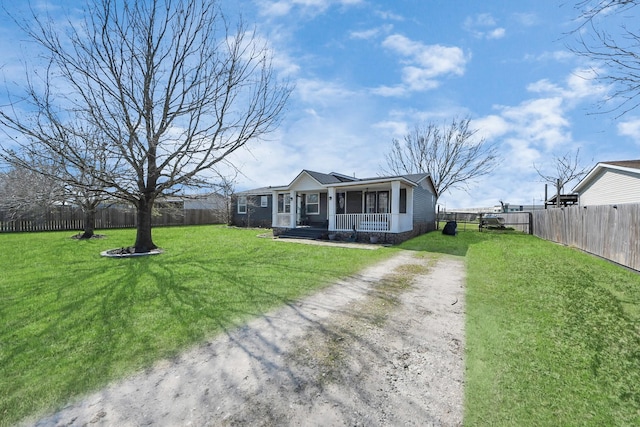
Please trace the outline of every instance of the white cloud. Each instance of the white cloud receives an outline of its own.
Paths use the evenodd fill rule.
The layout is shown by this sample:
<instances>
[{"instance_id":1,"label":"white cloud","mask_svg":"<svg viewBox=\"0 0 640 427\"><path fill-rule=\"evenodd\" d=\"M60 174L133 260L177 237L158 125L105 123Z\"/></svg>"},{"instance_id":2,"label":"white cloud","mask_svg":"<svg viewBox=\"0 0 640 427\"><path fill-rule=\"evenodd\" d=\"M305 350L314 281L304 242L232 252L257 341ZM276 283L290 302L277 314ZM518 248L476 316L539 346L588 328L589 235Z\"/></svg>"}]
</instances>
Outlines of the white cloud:
<instances>
[{"instance_id":1,"label":"white cloud","mask_svg":"<svg viewBox=\"0 0 640 427\"><path fill-rule=\"evenodd\" d=\"M618 131L619 135L630 137L632 139L637 143L640 144L640 117L635 117L623 122L618 124Z\"/></svg>"},{"instance_id":2,"label":"white cloud","mask_svg":"<svg viewBox=\"0 0 640 427\"><path fill-rule=\"evenodd\" d=\"M437 88L439 86L439 82L433 79L434 75L434 70L411 66L403 67L402 74L402 79L411 91L423 91Z\"/></svg>"},{"instance_id":3,"label":"white cloud","mask_svg":"<svg viewBox=\"0 0 640 427\"><path fill-rule=\"evenodd\" d=\"M418 41L414 41L402 35L396 34L387 37L383 42L382 46L403 57L402 81L404 88L395 88L390 92L388 87L376 89L379 94L406 94L406 91L424 91L438 87L439 83L436 79L447 75L463 75L468 58L460 48L437 45L427 45Z\"/></svg>"},{"instance_id":4,"label":"white cloud","mask_svg":"<svg viewBox=\"0 0 640 427\"><path fill-rule=\"evenodd\" d=\"M568 121L565 117L565 112L563 106L563 100L560 96L551 98L543 98L528 100L515 107L499 107L502 117L511 123L513 131L523 139L531 144L542 145L547 150L552 150L557 147L566 144L571 141L570 126Z\"/></svg>"},{"instance_id":5,"label":"white cloud","mask_svg":"<svg viewBox=\"0 0 640 427\"><path fill-rule=\"evenodd\" d=\"M519 25L528 27L536 25L539 21L539 19L537 15L533 13L517 13L513 15L513 16L516 21Z\"/></svg>"},{"instance_id":6,"label":"white cloud","mask_svg":"<svg viewBox=\"0 0 640 427\"><path fill-rule=\"evenodd\" d=\"M374 128L379 129L386 132L390 134L392 138L396 138L399 139L404 137L408 132L409 127L406 121L402 121L387 120L374 124Z\"/></svg>"},{"instance_id":7,"label":"white cloud","mask_svg":"<svg viewBox=\"0 0 640 427\"><path fill-rule=\"evenodd\" d=\"M606 86L596 82L597 71L592 69L574 69L571 73L565 80L565 85L561 86L551 82L547 79L540 80L529 85L527 88L530 92L562 97L568 103L576 103L589 98L597 98L606 94L607 90Z\"/></svg>"},{"instance_id":8,"label":"white cloud","mask_svg":"<svg viewBox=\"0 0 640 427\"><path fill-rule=\"evenodd\" d=\"M486 37L489 39L499 39L504 37L507 31L503 28L497 28L487 33Z\"/></svg>"},{"instance_id":9,"label":"white cloud","mask_svg":"<svg viewBox=\"0 0 640 427\"><path fill-rule=\"evenodd\" d=\"M397 85L395 86L381 86L371 89L371 93L375 95L386 97L402 97L408 95L409 92L405 86L401 85Z\"/></svg>"},{"instance_id":10,"label":"white cloud","mask_svg":"<svg viewBox=\"0 0 640 427\"><path fill-rule=\"evenodd\" d=\"M561 50L557 51L547 51L537 55L527 54L524 55L524 61L541 62L551 61L566 62L569 60L574 60L576 56L572 53L566 50Z\"/></svg>"},{"instance_id":11,"label":"white cloud","mask_svg":"<svg viewBox=\"0 0 640 427\"><path fill-rule=\"evenodd\" d=\"M402 16L389 11L384 11L378 10L373 13L383 19L388 20L400 21L404 21L404 17Z\"/></svg>"},{"instance_id":12,"label":"white cloud","mask_svg":"<svg viewBox=\"0 0 640 427\"><path fill-rule=\"evenodd\" d=\"M258 0L257 4L261 14L266 16L277 17L288 15L294 9L299 9L303 14L310 15L316 15L321 14L333 6L344 7L362 4L364 0L279 0L275 1L265 0Z\"/></svg>"},{"instance_id":13,"label":"white cloud","mask_svg":"<svg viewBox=\"0 0 640 427\"><path fill-rule=\"evenodd\" d=\"M500 39L506 35L506 31L503 27L498 27L496 21L492 15L487 13L483 13L472 17L467 17L464 22L463 28L477 38L496 39Z\"/></svg>"},{"instance_id":14,"label":"white cloud","mask_svg":"<svg viewBox=\"0 0 640 427\"><path fill-rule=\"evenodd\" d=\"M355 39L360 39L367 40L372 39L376 37L381 34L387 34L392 31L394 25L388 24L379 27L373 28L367 30L355 31L350 31L350 38Z\"/></svg>"},{"instance_id":15,"label":"white cloud","mask_svg":"<svg viewBox=\"0 0 640 427\"><path fill-rule=\"evenodd\" d=\"M496 115L491 115L481 118L472 120L471 127L478 130L479 136L488 140L493 140L506 134L510 129L509 123L503 117Z\"/></svg>"},{"instance_id":16,"label":"white cloud","mask_svg":"<svg viewBox=\"0 0 640 427\"><path fill-rule=\"evenodd\" d=\"M337 83L320 80L306 79L297 79L296 84L295 93L303 103L311 105L316 109L339 102L351 102L358 93Z\"/></svg>"}]
</instances>

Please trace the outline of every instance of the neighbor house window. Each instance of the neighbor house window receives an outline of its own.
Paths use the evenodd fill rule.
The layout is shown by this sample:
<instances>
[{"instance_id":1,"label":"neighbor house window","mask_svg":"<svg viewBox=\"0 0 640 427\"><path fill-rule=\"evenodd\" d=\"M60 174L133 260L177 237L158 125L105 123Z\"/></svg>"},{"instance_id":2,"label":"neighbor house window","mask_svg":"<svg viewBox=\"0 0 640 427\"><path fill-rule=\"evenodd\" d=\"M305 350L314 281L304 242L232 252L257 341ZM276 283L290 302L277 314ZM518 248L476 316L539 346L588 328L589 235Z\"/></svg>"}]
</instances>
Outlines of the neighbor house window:
<instances>
[{"instance_id":1,"label":"neighbor house window","mask_svg":"<svg viewBox=\"0 0 640 427\"><path fill-rule=\"evenodd\" d=\"M268 197L266 195L262 195L264 196L261 196L260 206L264 208L264 207L268 207Z\"/></svg>"},{"instance_id":2,"label":"neighbor house window","mask_svg":"<svg viewBox=\"0 0 640 427\"><path fill-rule=\"evenodd\" d=\"M320 213L319 206L319 194L317 193L306 194L305 206L306 204L306 213L309 214L318 214Z\"/></svg>"},{"instance_id":3,"label":"neighbor house window","mask_svg":"<svg viewBox=\"0 0 640 427\"><path fill-rule=\"evenodd\" d=\"M239 196L238 199L238 214L246 214L247 212L247 197L245 196Z\"/></svg>"},{"instance_id":4,"label":"neighbor house window","mask_svg":"<svg viewBox=\"0 0 640 427\"><path fill-rule=\"evenodd\" d=\"M279 194L278 197L278 213L290 213L290 203L291 199L289 195L287 194Z\"/></svg>"}]
</instances>

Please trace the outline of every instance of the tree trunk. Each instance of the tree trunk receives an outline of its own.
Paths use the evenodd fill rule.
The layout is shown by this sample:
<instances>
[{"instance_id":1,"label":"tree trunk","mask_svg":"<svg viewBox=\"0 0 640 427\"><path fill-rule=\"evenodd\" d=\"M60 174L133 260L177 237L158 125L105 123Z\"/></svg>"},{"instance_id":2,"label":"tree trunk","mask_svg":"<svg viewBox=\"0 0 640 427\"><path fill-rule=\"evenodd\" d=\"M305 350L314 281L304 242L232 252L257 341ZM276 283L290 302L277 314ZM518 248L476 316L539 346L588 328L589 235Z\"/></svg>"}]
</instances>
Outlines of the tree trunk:
<instances>
[{"instance_id":1,"label":"tree trunk","mask_svg":"<svg viewBox=\"0 0 640 427\"><path fill-rule=\"evenodd\" d=\"M92 206L90 207L86 207L83 209L84 219L84 231L80 238L83 239L89 239L93 237L95 228L96 208Z\"/></svg>"},{"instance_id":2,"label":"tree trunk","mask_svg":"<svg viewBox=\"0 0 640 427\"><path fill-rule=\"evenodd\" d=\"M137 208L137 228L136 241L134 247L134 253L146 253L158 247L152 242L152 212L154 201L142 198L138 203Z\"/></svg>"}]
</instances>

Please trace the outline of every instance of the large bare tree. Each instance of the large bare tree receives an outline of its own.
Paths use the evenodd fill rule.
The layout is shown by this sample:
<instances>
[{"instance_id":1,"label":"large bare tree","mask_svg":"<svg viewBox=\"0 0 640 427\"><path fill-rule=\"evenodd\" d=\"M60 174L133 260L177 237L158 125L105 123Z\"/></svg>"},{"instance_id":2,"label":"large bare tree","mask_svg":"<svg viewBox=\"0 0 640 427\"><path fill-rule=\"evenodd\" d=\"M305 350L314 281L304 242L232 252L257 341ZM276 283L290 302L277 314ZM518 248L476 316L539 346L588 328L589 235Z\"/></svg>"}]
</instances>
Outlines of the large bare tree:
<instances>
[{"instance_id":1,"label":"large bare tree","mask_svg":"<svg viewBox=\"0 0 640 427\"><path fill-rule=\"evenodd\" d=\"M595 74L597 79L611 87L609 95L602 103L603 111L615 111L621 116L634 109L640 105L640 21L637 8L640 4L640 0L578 0L575 4L578 14L578 25L574 33L577 37L577 45L571 47L572 51L589 59L594 65Z\"/></svg>"},{"instance_id":2,"label":"large bare tree","mask_svg":"<svg viewBox=\"0 0 640 427\"><path fill-rule=\"evenodd\" d=\"M32 22L23 25L26 32L44 51L49 60L44 85L30 84L26 100L0 112L0 124L25 136L30 144L36 142L53 151L70 165L100 181L101 191L132 203L137 209L137 233L133 249L137 252L147 252L156 248L152 238L151 221L154 202L160 196L207 184L219 162L252 139L264 136L277 126L291 90L288 84L277 79L271 62L272 54L256 33L248 30L241 20L233 26L225 17L214 0L89 0L84 18L79 25L70 19L66 24L67 31L61 35L60 23L33 15ZM77 120L82 120L100 136L110 173L97 172L85 161L67 135L76 133Z\"/></svg>"},{"instance_id":3,"label":"large bare tree","mask_svg":"<svg viewBox=\"0 0 640 427\"><path fill-rule=\"evenodd\" d=\"M431 122L417 126L401 140L393 139L393 148L386 156L387 166L382 168L384 172L398 175L420 173L429 173L439 196L450 189L457 188L468 189L471 181L492 172L497 164L498 154L496 146L488 142L483 138L477 138L477 129L470 129L470 118L453 118L450 123L441 125Z\"/></svg>"}]
</instances>

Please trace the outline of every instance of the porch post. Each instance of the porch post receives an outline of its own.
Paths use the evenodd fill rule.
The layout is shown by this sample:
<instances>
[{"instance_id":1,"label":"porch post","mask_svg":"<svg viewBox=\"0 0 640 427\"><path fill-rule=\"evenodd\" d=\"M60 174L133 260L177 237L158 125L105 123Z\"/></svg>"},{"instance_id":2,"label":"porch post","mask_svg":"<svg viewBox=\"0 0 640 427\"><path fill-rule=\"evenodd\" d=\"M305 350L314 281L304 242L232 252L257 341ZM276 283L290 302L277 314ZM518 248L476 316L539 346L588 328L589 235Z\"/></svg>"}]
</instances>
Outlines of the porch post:
<instances>
[{"instance_id":1,"label":"porch post","mask_svg":"<svg viewBox=\"0 0 640 427\"><path fill-rule=\"evenodd\" d=\"M272 227L277 227L278 225L278 194L275 190L272 193Z\"/></svg>"},{"instance_id":2,"label":"porch post","mask_svg":"<svg viewBox=\"0 0 640 427\"><path fill-rule=\"evenodd\" d=\"M328 197L327 201L328 205L328 230L330 231L335 230L336 208L336 189L333 187L328 187Z\"/></svg>"},{"instance_id":3,"label":"porch post","mask_svg":"<svg viewBox=\"0 0 640 427\"><path fill-rule=\"evenodd\" d=\"M297 222L297 202L296 195L297 197L296 191L291 190L289 194L290 198L290 225L289 223L290 228L296 228Z\"/></svg>"},{"instance_id":4,"label":"porch post","mask_svg":"<svg viewBox=\"0 0 640 427\"><path fill-rule=\"evenodd\" d=\"M398 233L400 229L400 181L392 181L391 186L391 224L390 231L393 233Z\"/></svg>"},{"instance_id":5,"label":"porch post","mask_svg":"<svg viewBox=\"0 0 640 427\"><path fill-rule=\"evenodd\" d=\"M414 199L414 188L412 187L408 187L407 189L406 196L407 200L406 201L406 213L411 220L411 223L413 223Z\"/></svg>"}]
</instances>

